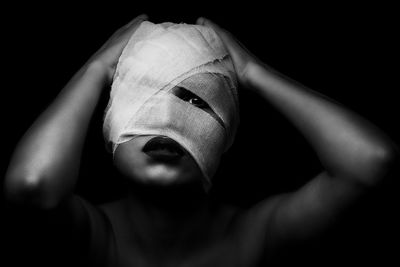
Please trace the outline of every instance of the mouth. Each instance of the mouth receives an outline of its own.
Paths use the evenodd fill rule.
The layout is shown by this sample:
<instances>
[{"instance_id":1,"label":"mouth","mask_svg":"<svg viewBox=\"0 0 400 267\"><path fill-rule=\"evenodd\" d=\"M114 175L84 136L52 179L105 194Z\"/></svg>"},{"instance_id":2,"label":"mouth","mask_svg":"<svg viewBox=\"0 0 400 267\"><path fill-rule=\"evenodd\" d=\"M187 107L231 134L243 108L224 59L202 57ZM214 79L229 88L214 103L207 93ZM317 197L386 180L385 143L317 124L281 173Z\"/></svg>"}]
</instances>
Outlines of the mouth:
<instances>
[{"instance_id":1,"label":"mouth","mask_svg":"<svg viewBox=\"0 0 400 267\"><path fill-rule=\"evenodd\" d=\"M180 160L184 156L185 152L181 145L172 139L168 137L164 136L156 136L149 140L144 146L142 151L153 159L158 161L171 162L175 162Z\"/></svg>"}]
</instances>

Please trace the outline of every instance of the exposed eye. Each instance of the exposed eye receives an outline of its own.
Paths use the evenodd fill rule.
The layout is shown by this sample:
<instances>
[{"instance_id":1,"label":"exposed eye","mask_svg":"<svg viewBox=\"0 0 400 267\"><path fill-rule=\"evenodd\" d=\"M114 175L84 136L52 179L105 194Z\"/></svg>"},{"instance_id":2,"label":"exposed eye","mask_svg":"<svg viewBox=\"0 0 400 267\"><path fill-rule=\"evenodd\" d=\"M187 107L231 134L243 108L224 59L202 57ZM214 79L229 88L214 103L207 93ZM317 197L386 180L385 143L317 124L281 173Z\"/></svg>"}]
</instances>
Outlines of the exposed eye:
<instances>
[{"instance_id":1,"label":"exposed eye","mask_svg":"<svg viewBox=\"0 0 400 267\"><path fill-rule=\"evenodd\" d=\"M210 109L209 105L203 100L199 97L193 93L181 87L175 87L173 90L173 92L176 96L189 103L199 108L204 109Z\"/></svg>"},{"instance_id":2,"label":"exposed eye","mask_svg":"<svg viewBox=\"0 0 400 267\"><path fill-rule=\"evenodd\" d=\"M193 105L198 108L202 109L203 110L212 116L221 126L225 128L225 126L222 120L212 109L205 101L195 94L184 88L182 87L176 86L172 88L171 93L183 100Z\"/></svg>"},{"instance_id":3,"label":"exposed eye","mask_svg":"<svg viewBox=\"0 0 400 267\"><path fill-rule=\"evenodd\" d=\"M192 104L197 107L202 108L206 108L208 107L207 103L206 103L201 99L197 97L189 97L189 99L187 101L191 104Z\"/></svg>"}]
</instances>

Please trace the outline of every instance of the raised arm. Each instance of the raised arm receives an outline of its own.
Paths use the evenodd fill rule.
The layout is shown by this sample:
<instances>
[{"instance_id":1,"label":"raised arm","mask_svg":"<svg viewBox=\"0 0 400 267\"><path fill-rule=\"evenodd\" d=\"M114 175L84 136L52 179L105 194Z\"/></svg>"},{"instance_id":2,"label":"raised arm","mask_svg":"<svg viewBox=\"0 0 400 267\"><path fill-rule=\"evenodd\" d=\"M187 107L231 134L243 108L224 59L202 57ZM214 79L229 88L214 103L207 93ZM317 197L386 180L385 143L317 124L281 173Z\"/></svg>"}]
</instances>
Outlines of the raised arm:
<instances>
[{"instance_id":1,"label":"raised arm","mask_svg":"<svg viewBox=\"0 0 400 267\"><path fill-rule=\"evenodd\" d=\"M270 240L299 239L308 238L318 233L327 226L352 202L363 193L383 179L398 158L398 148L384 133L371 123L349 109L318 92L309 89L274 70L249 53L230 33L208 20L200 18L197 23L213 27L223 40L233 59L238 78L243 86L256 92L280 112L298 129L315 151L324 169L319 175L295 192L282 195L261 203L251 211L252 223L256 224L261 221L268 225Z\"/></svg>"},{"instance_id":2,"label":"raised arm","mask_svg":"<svg viewBox=\"0 0 400 267\"><path fill-rule=\"evenodd\" d=\"M6 199L13 203L21 203L47 209L56 206L62 199L71 194L78 176L82 148L89 123L103 88L107 87L111 82L119 56L130 37L142 20L146 20L146 15L137 17L116 32L88 61L75 75L49 106L37 119L25 134L18 144L11 159L5 178L5 191Z\"/></svg>"}]
</instances>

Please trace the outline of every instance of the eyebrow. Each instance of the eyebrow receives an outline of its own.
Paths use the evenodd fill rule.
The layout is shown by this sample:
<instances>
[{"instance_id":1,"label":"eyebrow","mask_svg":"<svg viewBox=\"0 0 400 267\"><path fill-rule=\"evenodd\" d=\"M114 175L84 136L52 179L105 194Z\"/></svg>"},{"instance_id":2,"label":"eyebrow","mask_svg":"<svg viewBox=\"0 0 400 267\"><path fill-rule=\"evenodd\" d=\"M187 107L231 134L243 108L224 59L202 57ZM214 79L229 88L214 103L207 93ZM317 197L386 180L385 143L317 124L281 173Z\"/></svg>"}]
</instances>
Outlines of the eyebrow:
<instances>
[{"instance_id":1,"label":"eyebrow","mask_svg":"<svg viewBox=\"0 0 400 267\"><path fill-rule=\"evenodd\" d=\"M183 87L179 86L174 86L170 91L172 94L183 100L182 97L183 94L188 95L192 97L195 97L199 99L204 102L206 106L205 108L201 108L197 107L197 108L201 109L206 112L210 114L226 131L226 128L223 121L222 120L214 111L206 101L205 101L200 97L199 96Z\"/></svg>"}]
</instances>

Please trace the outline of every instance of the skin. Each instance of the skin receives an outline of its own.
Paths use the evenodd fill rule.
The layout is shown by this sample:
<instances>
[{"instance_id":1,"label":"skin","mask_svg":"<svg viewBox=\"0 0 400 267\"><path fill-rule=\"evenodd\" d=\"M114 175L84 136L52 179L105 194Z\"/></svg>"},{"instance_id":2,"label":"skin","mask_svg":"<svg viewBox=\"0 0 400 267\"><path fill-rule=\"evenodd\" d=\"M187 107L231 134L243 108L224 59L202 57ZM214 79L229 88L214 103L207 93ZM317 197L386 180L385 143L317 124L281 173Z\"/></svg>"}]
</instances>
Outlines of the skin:
<instances>
[{"instance_id":1,"label":"skin","mask_svg":"<svg viewBox=\"0 0 400 267\"><path fill-rule=\"evenodd\" d=\"M398 160L398 150L394 143L380 130L365 119L332 100L295 82L274 70L251 54L227 31L207 19L199 18L197 23L213 28L222 39L233 60L238 79L243 88L253 91L266 100L290 121L307 140L319 158L324 170L296 191L271 197L260 202L248 209L242 210L213 203L200 187L200 172L192 159L188 156L178 165L155 164L147 159L140 150L151 136L143 136L121 145L117 150L114 165L131 181L131 194L115 202L105 204L99 207L106 215L114 230L120 264L135 266L255 266L262 261L269 263L286 244L309 240L320 234L353 203L372 188L380 184ZM73 193L78 174L81 152L88 125L102 90L110 84L121 50L144 17L136 18L116 32L88 61L77 73L52 103L34 123L18 144L11 159L5 179L6 200L16 205L30 206L37 210L46 211L58 210L70 216L74 230L80 234L88 223L88 217L80 201ZM105 243L101 232L93 237L95 245Z\"/></svg>"},{"instance_id":2,"label":"skin","mask_svg":"<svg viewBox=\"0 0 400 267\"><path fill-rule=\"evenodd\" d=\"M176 164L166 164L163 162L158 162L153 160L147 155L141 151L147 141L156 136L154 135L137 136L128 142L120 144L117 148L114 157L114 164L125 177L144 183L159 185L167 185L188 183L201 181L202 177L201 171L189 153L185 149L185 154ZM205 101L195 94L180 86L176 86L171 89L170 93L178 97L192 105L207 112L217 121L221 120ZM200 78L213 76L206 73L198 73L186 79L194 82Z\"/></svg>"},{"instance_id":3,"label":"skin","mask_svg":"<svg viewBox=\"0 0 400 267\"><path fill-rule=\"evenodd\" d=\"M156 136L154 135L147 136L139 136L129 141L118 146L114 158L114 164L123 175L131 180L135 180L142 183L149 184L170 186L174 184L179 184L192 182L195 180L201 180L202 173L187 151L179 161L179 162L167 164L168 163L153 160L143 152L141 151L147 141Z\"/></svg>"}]
</instances>

